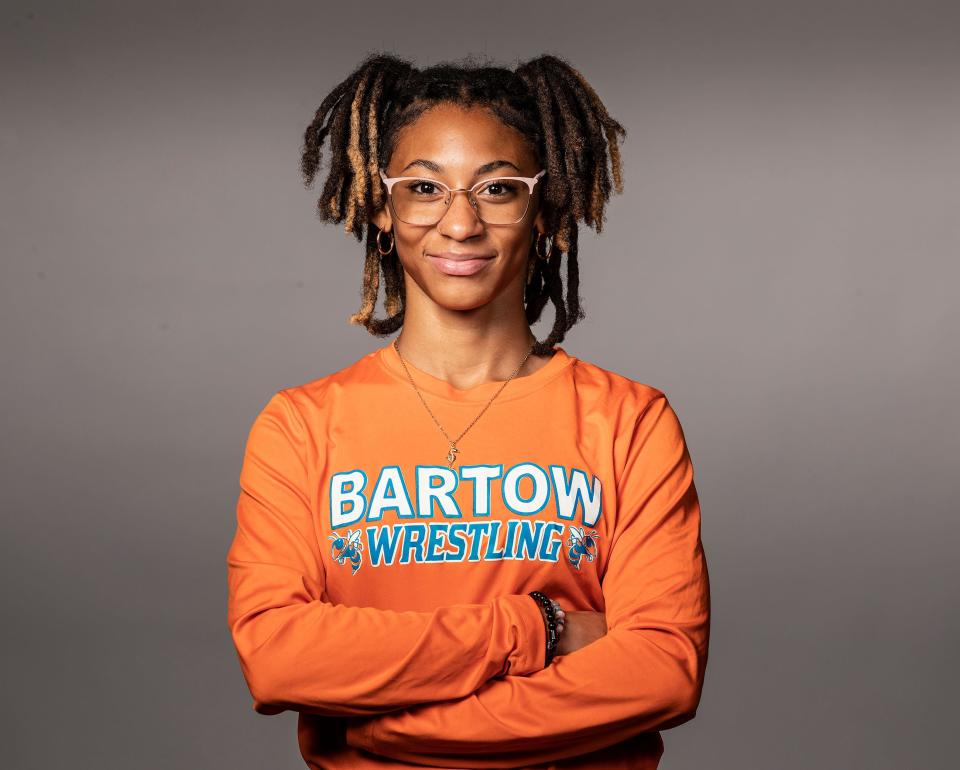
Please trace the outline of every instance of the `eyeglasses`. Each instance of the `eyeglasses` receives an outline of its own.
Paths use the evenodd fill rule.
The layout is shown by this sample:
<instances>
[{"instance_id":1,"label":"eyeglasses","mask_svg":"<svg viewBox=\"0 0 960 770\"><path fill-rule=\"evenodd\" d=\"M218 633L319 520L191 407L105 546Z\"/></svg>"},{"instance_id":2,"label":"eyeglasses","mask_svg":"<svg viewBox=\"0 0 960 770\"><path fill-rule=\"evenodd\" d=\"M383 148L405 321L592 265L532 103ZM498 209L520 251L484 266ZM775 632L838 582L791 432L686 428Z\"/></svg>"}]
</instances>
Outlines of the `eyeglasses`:
<instances>
[{"instance_id":1,"label":"eyeglasses","mask_svg":"<svg viewBox=\"0 0 960 770\"><path fill-rule=\"evenodd\" d=\"M384 170L380 168L379 173L386 187L396 215L404 223L421 226L432 226L443 218L456 192L465 192L479 219L486 224L497 225L508 225L520 222L526 214L536 184L547 171L543 170L533 177L502 177L482 180L470 188L453 189L436 180L418 177L387 177Z\"/></svg>"}]
</instances>

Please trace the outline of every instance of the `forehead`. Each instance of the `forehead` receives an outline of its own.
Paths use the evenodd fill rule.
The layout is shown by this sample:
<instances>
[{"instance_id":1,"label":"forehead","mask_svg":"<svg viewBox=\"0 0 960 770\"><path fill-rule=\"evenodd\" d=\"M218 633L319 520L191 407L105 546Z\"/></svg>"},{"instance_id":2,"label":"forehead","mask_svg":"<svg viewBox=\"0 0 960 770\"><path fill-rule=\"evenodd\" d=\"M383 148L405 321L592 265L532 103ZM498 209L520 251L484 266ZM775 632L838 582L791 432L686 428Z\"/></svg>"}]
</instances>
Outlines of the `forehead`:
<instances>
[{"instance_id":1,"label":"forehead","mask_svg":"<svg viewBox=\"0 0 960 770\"><path fill-rule=\"evenodd\" d=\"M430 108L399 132L390 161L390 167L396 172L415 159L426 159L437 163L446 174L461 173L472 174L475 168L489 161L502 158L512 162L525 172L534 173L535 159L526 138L517 130L506 124L491 111L482 107L463 107L447 104L441 104Z\"/></svg>"}]
</instances>

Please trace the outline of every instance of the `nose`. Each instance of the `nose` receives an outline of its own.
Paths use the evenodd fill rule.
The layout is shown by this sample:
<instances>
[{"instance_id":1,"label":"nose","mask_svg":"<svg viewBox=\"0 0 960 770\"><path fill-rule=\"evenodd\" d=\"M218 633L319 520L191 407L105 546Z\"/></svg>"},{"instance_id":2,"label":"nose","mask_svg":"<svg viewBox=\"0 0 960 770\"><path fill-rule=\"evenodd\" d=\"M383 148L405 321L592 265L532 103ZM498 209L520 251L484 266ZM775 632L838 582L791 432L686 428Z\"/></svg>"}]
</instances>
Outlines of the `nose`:
<instances>
[{"instance_id":1,"label":"nose","mask_svg":"<svg viewBox=\"0 0 960 770\"><path fill-rule=\"evenodd\" d=\"M475 236L483 232L483 224L470 201L467 193L463 191L451 191L452 199L445 213L436 226L443 235L459 240Z\"/></svg>"}]
</instances>

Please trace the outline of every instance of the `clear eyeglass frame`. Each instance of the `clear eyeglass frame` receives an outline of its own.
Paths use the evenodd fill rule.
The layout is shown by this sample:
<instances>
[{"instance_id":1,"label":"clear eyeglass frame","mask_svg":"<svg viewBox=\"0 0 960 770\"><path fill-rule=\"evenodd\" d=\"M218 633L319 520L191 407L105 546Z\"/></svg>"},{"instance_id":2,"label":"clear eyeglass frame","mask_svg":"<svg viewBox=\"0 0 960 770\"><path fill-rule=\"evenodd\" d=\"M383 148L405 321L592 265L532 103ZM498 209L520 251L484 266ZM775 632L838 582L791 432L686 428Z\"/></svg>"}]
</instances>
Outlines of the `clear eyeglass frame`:
<instances>
[{"instance_id":1,"label":"clear eyeglass frame","mask_svg":"<svg viewBox=\"0 0 960 770\"><path fill-rule=\"evenodd\" d=\"M382 167L379 172L392 204L392 189L394 184L401 181L420 180L442 188L446 191L444 201L445 206L444 211L435 222L429 224L408 222L399 217L396 211L396 207L392 206L394 215L401 221L418 226L433 226L445 216L453 199L453 194L459 192L465 192L471 205L480 221L494 226L515 224L523 220L529 209L529 204L532 199L535 185L546 172L545 168L532 177L504 176L492 177L478 182L470 188L452 188L440 181L420 176L388 177ZM507 180L525 183L529 189L529 194L525 210L518 219L507 223L490 223L481 218L475 192L484 185L499 180Z\"/></svg>"}]
</instances>

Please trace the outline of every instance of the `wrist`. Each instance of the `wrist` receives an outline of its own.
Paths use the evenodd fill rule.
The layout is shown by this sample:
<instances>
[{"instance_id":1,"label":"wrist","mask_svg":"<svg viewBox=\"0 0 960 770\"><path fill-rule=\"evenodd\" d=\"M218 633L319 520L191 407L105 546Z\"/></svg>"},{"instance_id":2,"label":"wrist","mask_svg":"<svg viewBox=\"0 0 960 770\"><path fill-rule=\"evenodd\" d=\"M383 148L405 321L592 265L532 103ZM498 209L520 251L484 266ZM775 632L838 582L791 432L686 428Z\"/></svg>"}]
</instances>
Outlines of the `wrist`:
<instances>
[{"instance_id":1,"label":"wrist","mask_svg":"<svg viewBox=\"0 0 960 770\"><path fill-rule=\"evenodd\" d=\"M545 626L545 638L546 636L544 667L548 666L557 653L561 634L566 620L564 612L557 601L551 599L539 591L533 591L528 594L535 599L539 605Z\"/></svg>"}]
</instances>

